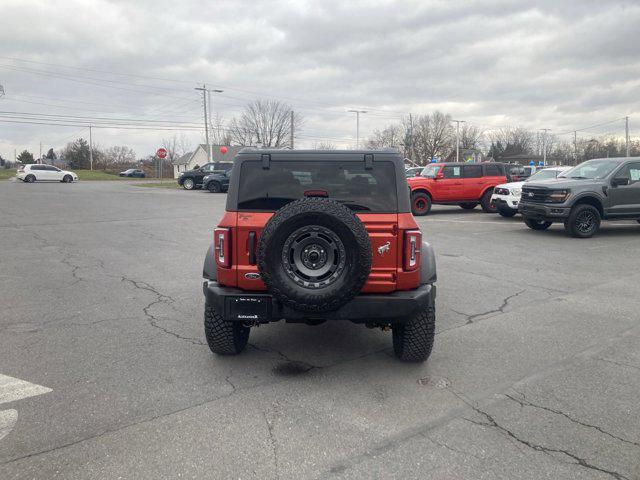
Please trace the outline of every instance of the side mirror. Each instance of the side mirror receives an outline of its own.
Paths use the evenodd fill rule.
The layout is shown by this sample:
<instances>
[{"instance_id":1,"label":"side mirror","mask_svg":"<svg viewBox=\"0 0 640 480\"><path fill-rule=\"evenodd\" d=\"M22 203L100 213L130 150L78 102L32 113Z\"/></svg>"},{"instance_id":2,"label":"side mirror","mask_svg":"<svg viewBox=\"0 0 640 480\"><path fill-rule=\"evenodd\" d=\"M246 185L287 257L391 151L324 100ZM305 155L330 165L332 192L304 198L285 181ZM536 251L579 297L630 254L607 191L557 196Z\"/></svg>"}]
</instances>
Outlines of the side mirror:
<instances>
[{"instance_id":1,"label":"side mirror","mask_svg":"<svg viewBox=\"0 0 640 480\"><path fill-rule=\"evenodd\" d=\"M625 177L618 177L613 179L612 184L615 186L622 186L629 185L630 183L630 179Z\"/></svg>"}]
</instances>

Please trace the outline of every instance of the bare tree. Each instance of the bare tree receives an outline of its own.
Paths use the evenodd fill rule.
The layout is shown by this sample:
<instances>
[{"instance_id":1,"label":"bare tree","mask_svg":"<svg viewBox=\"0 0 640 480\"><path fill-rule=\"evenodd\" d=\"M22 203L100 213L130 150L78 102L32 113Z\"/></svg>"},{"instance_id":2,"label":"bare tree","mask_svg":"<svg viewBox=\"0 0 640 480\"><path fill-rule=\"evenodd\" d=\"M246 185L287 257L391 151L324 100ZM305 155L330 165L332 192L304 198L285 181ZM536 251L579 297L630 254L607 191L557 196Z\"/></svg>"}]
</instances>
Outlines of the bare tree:
<instances>
[{"instance_id":1,"label":"bare tree","mask_svg":"<svg viewBox=\"0 0 640 480\"><path fill-rule=\"evenodd\" d=\"M453 147L454 141L454 132L451 122L451 117L441 112L437 111L430 114L417 116L413 123L413 147L416 154L416 163L423 165L430 162L431 158L442 158L446 157Z\"/></svg>"},{"instance_id":2,"label":"bare tree","mask_svg":"<svg viewBox=\"0 0 640 480\"><path fill-rule=\"evenodd\" d=\"M257 145L274 148L285 148L290 147L291 119L291 106L276 100L256 100L249 103L245 108L240 118L232 120L229 125L229 131L232 141L239 145ZM296 113L293 121L294 130L300 129L302 122L302 117Z\"/></svg>"},{"instance_id":3,"label":"bare tree","mask_svg":"<svg viewBox=\"0 0 640 480\"><path fill-rule=\"evenodd\" d=\"M231 145L233 140L231 133L227 128L225 128L223 120L221 116L216 115L212 127L211 125L210 135L211 143L215 145Z\"/></svg>"},{"instance_id":4,"label":"bare tree","mask_svg":"<svg viewBox=\"0 0 640 480\"><path fill-rule=\"evenodd\" d=\"M371 149L378 149L388 147L393 147L401 149L404 145L404 140L405 134L404 127L401 123L397 125L390 125L381 130L375 130L373 134L369 137L365 143L366 148Z\"/></svg>"},{"instance_id":5,"label":"bare tree","mask_svg":"<svg viewBox=\"0 0 640 480\"><path fill-rule=\"evenodd\" d=\"M321 142L316 142L314 145L314 149L317 150L336 150L336 146L332 143L328 141L319 141Z\"/></svg>"},{"instance_id":6,"label":"bare tree","mask_svg":"<svg viewBox=\"0 0 640 480\"><path fill-rule=\"evenodd\" d=\"M116 165L130 164L136 162L136 155L134 150L129 147L125 146L114 146L109 148L104 151L104 162L107 166Z\"/></svg>"},{"instance_id":7,"label":"bare tree","mask_svg":"<svg viewBox=\"0 0 640 480\"><path fill-rule=\"evenodd\" d=\"M167 150L167 155L166 159L170 162L172 162L178 158L191 150L191 143L184 134L179 135L181 136L174 135L170 138L166 138L162 140L162 145L165 150Z\"/></svg>"},{"instance_id":8,"label":"bare tree","mask_svg":"<svg viewBox=\"0 0 640 480\"><path fill-rule=\"evenodd\" d=\"M460 148L469 149L476 149L480 147L480 144L483 138L483 134L481 130L477 127L467 123L463 123L460 129Z\"/></svg>"},{"instance_id":9,"label":"bare tree","mask_svg":"<svg viewBox=\"0 0 640 480\"><path fill-rule=\"evenodd\" d=\"M535 152L535 139L533 133L521 127L506 127L492 133L490 137L493 142L497 144L499 142L504 148L504 155L530 154Z\"/></svg>"}]
</instances>

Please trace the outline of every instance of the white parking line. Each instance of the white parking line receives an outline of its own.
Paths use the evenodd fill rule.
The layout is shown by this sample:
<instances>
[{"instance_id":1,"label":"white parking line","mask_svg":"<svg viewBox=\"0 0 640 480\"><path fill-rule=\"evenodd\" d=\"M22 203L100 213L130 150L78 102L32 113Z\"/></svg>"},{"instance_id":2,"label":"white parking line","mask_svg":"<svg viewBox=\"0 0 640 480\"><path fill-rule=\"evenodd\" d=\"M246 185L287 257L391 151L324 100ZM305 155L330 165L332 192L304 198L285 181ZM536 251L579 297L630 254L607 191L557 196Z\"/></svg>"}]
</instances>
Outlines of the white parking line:
<instances>
[{"instance_id":1,"label":"white parking line","mask_svg":"<svg viewBox=\"0 0 640 480\"><path fill-rule=\"evenodd\" d=\"M47 393L53 391L49 388L38 385L16 378L0 374L0 404L14 401ZM18 418L18 412L11 408L10 410L0 411L0 440L10 433L14 427Z\"/></svg>"},{"instance_id":2,"label":"white parking line","mask_svg":"<svg viewBox=\"0 0 640 480\"><path fill-rule=\"evenodd\" d=\"M0 374L0 404L14 401L50 392L53 391L49 388L38 385L16 378Z\"/></svg>"}]
</instances>

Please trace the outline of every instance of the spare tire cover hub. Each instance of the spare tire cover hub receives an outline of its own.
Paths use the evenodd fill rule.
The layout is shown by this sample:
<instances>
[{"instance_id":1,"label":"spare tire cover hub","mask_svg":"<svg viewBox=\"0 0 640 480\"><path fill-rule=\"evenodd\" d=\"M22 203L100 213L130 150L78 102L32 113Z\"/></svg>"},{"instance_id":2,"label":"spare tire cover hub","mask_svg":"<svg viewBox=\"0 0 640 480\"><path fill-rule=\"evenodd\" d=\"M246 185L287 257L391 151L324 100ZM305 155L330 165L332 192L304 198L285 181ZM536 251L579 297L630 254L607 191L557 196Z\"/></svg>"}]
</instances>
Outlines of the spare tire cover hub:
<instances>
[{"instance_id":1,"label":"spare tire cover hub","mask_svg":"<svg viewBox=\"0 0 640 480\"><path fill-rule=\"evenodd\" d=\"M287 275L295 282L304 287L314 289L327 286L336 281L344 270L346 261L345 247L340 239L333 230L320 225L309 225L296 230L285 241L282 252L282 259Z\"/></svg>"}]
</instances>

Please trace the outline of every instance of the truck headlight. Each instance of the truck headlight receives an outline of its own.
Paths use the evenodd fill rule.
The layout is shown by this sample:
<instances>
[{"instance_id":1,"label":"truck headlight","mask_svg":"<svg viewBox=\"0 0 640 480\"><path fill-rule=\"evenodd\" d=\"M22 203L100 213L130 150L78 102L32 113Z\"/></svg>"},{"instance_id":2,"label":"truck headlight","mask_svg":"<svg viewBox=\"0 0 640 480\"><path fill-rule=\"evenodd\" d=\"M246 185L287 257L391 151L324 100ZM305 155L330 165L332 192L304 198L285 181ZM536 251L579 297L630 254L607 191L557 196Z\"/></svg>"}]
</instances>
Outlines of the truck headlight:
<instances>
[{"instance_id":1,"label":"truck headlight","mask_svg":"<svg viewBox=\"0 0 640 480\"><path fill-rule=\"evenodd\" d=\"M566 200L570 193L570 190L554 190L549 193L547 197L549 203L562 203Z\"/></svg>"}]
</instances>

